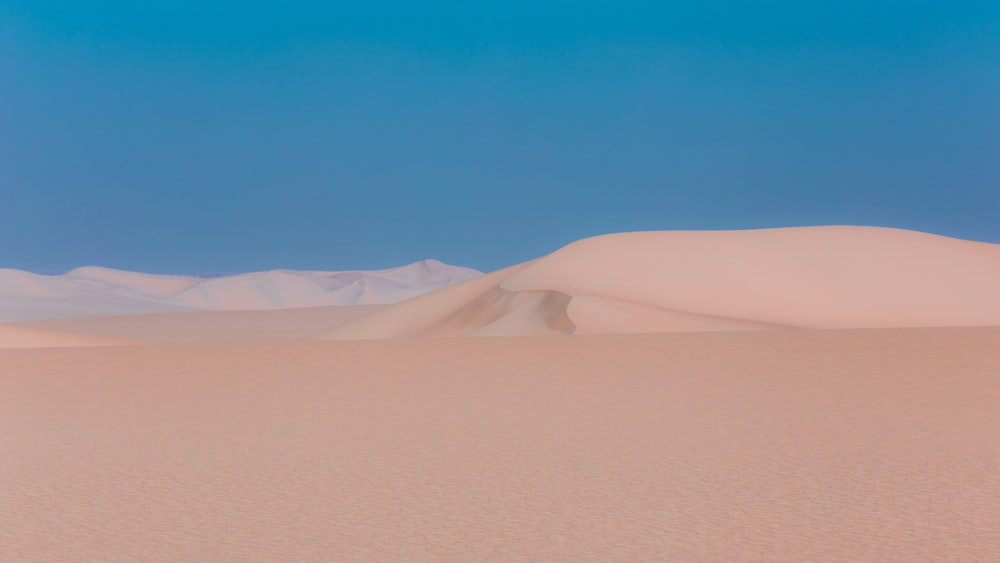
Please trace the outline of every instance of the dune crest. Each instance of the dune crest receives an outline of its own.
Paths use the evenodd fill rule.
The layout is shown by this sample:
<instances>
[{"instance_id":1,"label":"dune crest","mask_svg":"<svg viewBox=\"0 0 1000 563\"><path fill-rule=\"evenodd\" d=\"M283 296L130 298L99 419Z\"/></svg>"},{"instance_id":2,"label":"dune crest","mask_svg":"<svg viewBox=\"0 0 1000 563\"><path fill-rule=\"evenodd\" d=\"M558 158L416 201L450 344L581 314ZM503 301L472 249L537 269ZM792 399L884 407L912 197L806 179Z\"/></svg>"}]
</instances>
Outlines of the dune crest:
<instances>
[{"instance_id":1,"label":"dune crest","mask_svg":"<svg viewBox=\"0 0 1000 563\"><path fill-rule=\"evenodd\" d=\"M1000 245L969 241L906 230L875 227L831 226L729 231L669 231L610 234L577 241L547 256L413 299L319 334L319 338L387 338L405 336L505 335L715 331L790 328L821 329L1000 325Z\"/></svg>"}]
</instances>

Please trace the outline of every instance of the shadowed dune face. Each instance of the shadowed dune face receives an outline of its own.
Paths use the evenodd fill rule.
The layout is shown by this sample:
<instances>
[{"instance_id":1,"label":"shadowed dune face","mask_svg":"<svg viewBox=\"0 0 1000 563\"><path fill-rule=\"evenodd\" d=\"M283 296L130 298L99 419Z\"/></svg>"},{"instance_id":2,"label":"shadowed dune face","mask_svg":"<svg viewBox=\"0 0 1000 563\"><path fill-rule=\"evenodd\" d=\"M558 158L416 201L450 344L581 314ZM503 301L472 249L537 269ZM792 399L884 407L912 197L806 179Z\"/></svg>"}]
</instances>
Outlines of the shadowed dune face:
<instances>
[{"instance_id":1,"label":"shadowed dune face","mask_svg":"<svg viewBox=\"0 0 1000 563\"><path fill-rule=\"evenodd\" d=\"M557 291L509 292L498 286L481 295L426 333L427 336L453 336L457 335L482 336L572 334L576 328L567 313L567 308L571 300L570 296Z\"/></svg>"}]
</instances>

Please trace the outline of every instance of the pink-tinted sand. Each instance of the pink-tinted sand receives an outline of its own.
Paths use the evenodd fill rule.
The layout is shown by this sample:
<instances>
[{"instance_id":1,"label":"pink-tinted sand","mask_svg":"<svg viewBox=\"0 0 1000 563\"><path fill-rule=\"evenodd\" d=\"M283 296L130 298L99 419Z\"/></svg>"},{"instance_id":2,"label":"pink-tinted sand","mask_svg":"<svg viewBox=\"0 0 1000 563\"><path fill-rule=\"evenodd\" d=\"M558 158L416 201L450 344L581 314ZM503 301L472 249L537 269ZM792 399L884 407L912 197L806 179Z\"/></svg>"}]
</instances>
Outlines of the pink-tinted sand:
<instances>
[{"instance_id":1,"label":"pink-tinted sand","mask_svg":"<svg viewBox=\"0 0 1000 563\"><path fill-rule=\"evenodd\" d=\"M53 277L0 269L0 540L0 561L661 561L1000 561L1000 246L893 229L819 227L732 232L630 232L579 241L549 255L485 275L431 261L378 272L269 272L206 280L88 268Z\"/></svg>"},{"instance_id":2,"label":"pink-tinted sand","mask_svg":"<svg viewBox=\"0 0 1000 563\"><path fill-rule=\"evenodd\" d=\"M244 344L174 345L1 350L0 356L0 553L9 561L112 560L303 560L844 560L995 560L1000 554L1000 328L965 328L792 331L648 335L554 336Z\"/></svg>"}]
</instances>

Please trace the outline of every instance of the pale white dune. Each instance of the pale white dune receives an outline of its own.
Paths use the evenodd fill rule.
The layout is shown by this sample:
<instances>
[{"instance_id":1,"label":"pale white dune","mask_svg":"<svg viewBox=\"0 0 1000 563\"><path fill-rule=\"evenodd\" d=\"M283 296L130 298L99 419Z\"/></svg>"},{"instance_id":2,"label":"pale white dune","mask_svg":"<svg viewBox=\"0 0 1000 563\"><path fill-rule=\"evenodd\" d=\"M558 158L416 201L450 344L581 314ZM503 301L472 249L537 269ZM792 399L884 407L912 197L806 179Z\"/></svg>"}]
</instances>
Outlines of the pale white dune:
<instances>
[{"instance_id":1,"label":"pale white dune","mask_svg":"<svg viewBox=\"0 0 1000 563\"><path fill-rule=\"evenodd\" d=\"M351 305L376 305L394 303L479 275L476 270L447 265L433 259L400 267L381 270L332 272L279 270L224 276L206 279L189 276L157 275L95 267L78 268L62 275L50 276L9 269L0 270L0 322L9 322L108 315L203 311L254 310Z\"/></svg>"},{"instance_id":2,"label":"pale white dune","mask_svg":"<svg viewBox=\"0 0 1000 563\"><path fill-rule=\"evenodd\" d=\"M28 297L60 296L58 290L66 286L58 281L52 284L51 280L56 276L45 276L19 270L4 268L0 270L0 295L23 298Z\"/></svg>"},{"instance_id":3,"label":"pale white dune","mask_svg":"<svg viewBox=\"0 0 1000 563\"><path fill-rule=\"evenodd\" d=\"M318 338L380 338L406 336L501 335L752 330L780 328L851 328L1000 325L1000 245L961 240L906 230L869 227L833 226L730 231L674 231L623 233L584 239L544 257L417 298L319 334Z\"/></svg>"}]
</instances>

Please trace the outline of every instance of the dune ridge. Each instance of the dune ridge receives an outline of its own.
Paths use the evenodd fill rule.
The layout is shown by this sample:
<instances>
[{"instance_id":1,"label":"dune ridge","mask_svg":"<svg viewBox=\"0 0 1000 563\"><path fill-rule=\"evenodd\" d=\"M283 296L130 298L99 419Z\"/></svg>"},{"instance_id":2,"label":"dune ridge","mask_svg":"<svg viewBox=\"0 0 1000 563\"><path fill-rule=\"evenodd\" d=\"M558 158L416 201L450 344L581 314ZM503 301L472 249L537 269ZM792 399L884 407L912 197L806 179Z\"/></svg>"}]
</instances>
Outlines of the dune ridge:
<instances>
[{"instance_id":1,"label":"dune ridge","mask_svg":"<svg viewBox=\"0 0 1000 563\"><path fill-rule=\"evenodd\" d=\"M480 275L477 270L449 265L435 260L425 260L401 267L368 271L340 271L336 272L277 270L207 278L139 273L92 266L78 268L61 275L42 275L13 269L0 269L0 323L61 318L173 312L251 310L356 305L376 305L393 303Z\"/></svg>"}]
</instances>

